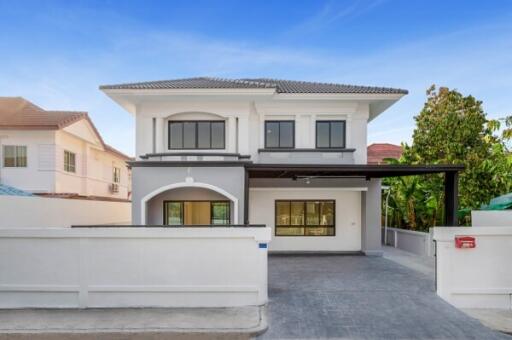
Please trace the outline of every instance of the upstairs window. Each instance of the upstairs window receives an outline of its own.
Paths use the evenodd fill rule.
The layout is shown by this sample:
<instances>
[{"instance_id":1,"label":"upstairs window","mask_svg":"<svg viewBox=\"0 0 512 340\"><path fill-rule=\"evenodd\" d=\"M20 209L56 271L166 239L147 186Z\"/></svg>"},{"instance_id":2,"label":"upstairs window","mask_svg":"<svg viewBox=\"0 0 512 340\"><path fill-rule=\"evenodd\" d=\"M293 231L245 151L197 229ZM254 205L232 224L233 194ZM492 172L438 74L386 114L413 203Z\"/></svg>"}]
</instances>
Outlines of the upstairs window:
<instances>
[{"instance_id":1,"label":"upstairs window","mask_svg":"<svg viewBox=\"0 0 512 340\"><path fill-rule=\"evenodd\" d=\"M345 136L346 134L345 121L316 121L316 148L345 148Z\"/></svg>"},{"instance_id":2,"label":"upstairs window","mask_svg":"<svg viewBox=\"0 0 512 340\"><path fill-rule=\"evenodd\" d=\"M76 154L72 152L65 150L64 153L64 170L67 172L75 173L76 171Z\"/></svg>"},{"instance_id":3,"label":"upstairs window","mask_svg":"<svg viewBox=\"0 0 512 340\"><path fill-rule=\"evenodd\" d=\"M113 167L113 183L120 183L121 177L121 169L117 167Z\"/></svg>"},{"instance_id":4,"label":"upstairs window","mask_svg":"<svg viewBox=\"0 0 512 340\"><path fill-rule=\"evenodd\" d=\"M265 148L294 148L295 144L294 142L295 138L295 130L294 132L295 122L293 121L265 121Z\"/></svg>"},{"instance_id":5,"label":"upstairs window","mask_svg":"<svg viewBox=\"0 0 512 340\"><path fill-rule=\"evenodd\" d=\"M168 145L169 149L225 149L225 121L171 121L169 124L169 138Z\"/></svg>"},{"instance_id":6,"label":"upstairs window","mask_svg":"<svg viewBox=\"0 0 512 340\"><path fill-rule=\"evenodd\" d=\"M27 167L27 146L9 145L3 145L3 167Z\"/></svg>"}]
</instances>

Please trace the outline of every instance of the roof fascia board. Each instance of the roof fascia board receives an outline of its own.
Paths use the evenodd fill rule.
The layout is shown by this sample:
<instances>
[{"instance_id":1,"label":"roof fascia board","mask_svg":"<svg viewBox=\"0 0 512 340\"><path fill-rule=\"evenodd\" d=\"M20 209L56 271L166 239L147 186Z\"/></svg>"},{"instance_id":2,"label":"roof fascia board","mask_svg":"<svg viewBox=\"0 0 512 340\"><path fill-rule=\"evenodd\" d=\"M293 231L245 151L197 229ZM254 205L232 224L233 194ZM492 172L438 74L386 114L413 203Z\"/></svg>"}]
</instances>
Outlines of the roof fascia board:
<instances>
[{"instance_id":1,"label":"roof fascia board","mask_svg":"<svg viewBox=\"0 0 512 340\"><path fill-rule=\"evenodd\" d=\"M299 93L295 94L289 93L280 93L273 96L277 100L341 100L374 101L387 100L394 101L398 100L406 94L387 94L347 93L328 93L324 94L320 93Z\"/></svg>"}]
</instances>

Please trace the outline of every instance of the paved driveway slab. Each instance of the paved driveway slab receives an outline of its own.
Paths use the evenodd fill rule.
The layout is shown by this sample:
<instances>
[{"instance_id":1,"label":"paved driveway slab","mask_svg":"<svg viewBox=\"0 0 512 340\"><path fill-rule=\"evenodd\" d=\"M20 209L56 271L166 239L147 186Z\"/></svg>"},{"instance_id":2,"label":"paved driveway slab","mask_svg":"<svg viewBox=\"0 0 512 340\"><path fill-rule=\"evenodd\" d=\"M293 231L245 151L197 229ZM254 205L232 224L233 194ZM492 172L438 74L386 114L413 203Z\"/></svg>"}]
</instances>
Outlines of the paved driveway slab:
<instances>
[{"instance_id":1,"label":"paved driveway slab","mask_svg":"<svg viewBox=\"0 0 512 340\"><path fill-rule=\"evenodd\" d=\"M436 295L433 278L403 266L384 258L359 256L270 256L269 261L269 296L268 314L269 330L260 337L264 339L307 339L330 338L377 339L512 339L508 336L491 330L472 318L445 302Z\"/></svg>"}]
</instances>

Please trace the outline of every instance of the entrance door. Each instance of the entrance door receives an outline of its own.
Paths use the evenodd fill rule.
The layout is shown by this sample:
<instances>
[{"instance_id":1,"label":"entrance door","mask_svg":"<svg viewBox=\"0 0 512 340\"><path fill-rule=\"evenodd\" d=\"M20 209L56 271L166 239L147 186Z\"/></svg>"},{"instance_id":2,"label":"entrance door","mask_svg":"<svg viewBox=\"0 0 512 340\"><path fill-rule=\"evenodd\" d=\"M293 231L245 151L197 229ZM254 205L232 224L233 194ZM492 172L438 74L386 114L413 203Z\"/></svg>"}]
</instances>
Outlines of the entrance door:
<instances>
[{"instance_id":1,"label":"entrance door","mask_svg":"<svg viewBox=\"0 0 512 340\"><path fill-rule=\"evenodd\" d=\"M230 201L164 201L164 225L227 225L231 223L230 214Z\"/></svg>"}]
</instances>

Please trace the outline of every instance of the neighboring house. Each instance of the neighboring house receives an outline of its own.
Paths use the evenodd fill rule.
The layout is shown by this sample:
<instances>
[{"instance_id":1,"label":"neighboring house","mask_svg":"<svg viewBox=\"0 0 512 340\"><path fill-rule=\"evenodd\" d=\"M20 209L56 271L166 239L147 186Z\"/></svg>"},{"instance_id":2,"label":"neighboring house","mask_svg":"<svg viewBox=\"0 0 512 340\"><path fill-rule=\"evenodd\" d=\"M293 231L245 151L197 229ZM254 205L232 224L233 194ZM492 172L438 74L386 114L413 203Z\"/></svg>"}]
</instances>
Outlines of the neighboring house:
<instances>
[{"instance_id":1,"label":"neighboring house","mask_svg":"<svg viewBox=\"0 0 512 340\"><path fill-rule=\"evenodd\" d=\"M54 111L47 111L20 97L0 97L0 183L18 188L35 194L68 197L94 198L128 200L130 185L128 168L126 162L131 158L105 144L86 112Z\"/></svg>"},{"instance_id":2,"label":"neighboring house","mask_svg":"<svg viewBox=\"0 0 512 340\"><path fill-rule=\"evenodd\" d=\"M367 165L367 124L405 95L407 91L399 89L267 79L221 79L204 77L174 80L100 86L101 90L136 117L136 161L131 162L133 184L132 223L139 225L194 225L263 224L273 228L273 238L269 246L270 251L323 251L364 252L368 254L380 254L380 177L445 171L449 176L447 193L456 193L453 179L459 167L396 167ZM447 209L449 218L454 217L451 204ZM457 203L447 195L452 205Z\"/></svg>"},{"instance_id":3,"label":"neighboring house","mask_svg":"<svg viewBox=\"0 0 512 340\"><path fill-rule=\"evenodd\" d=\"M398 160L401 156L403 152L402 146L388 143L374 143L367 147L367 156L368 164L387 164L385 159L389 158Z\"/></svg>"}]
</instances>

